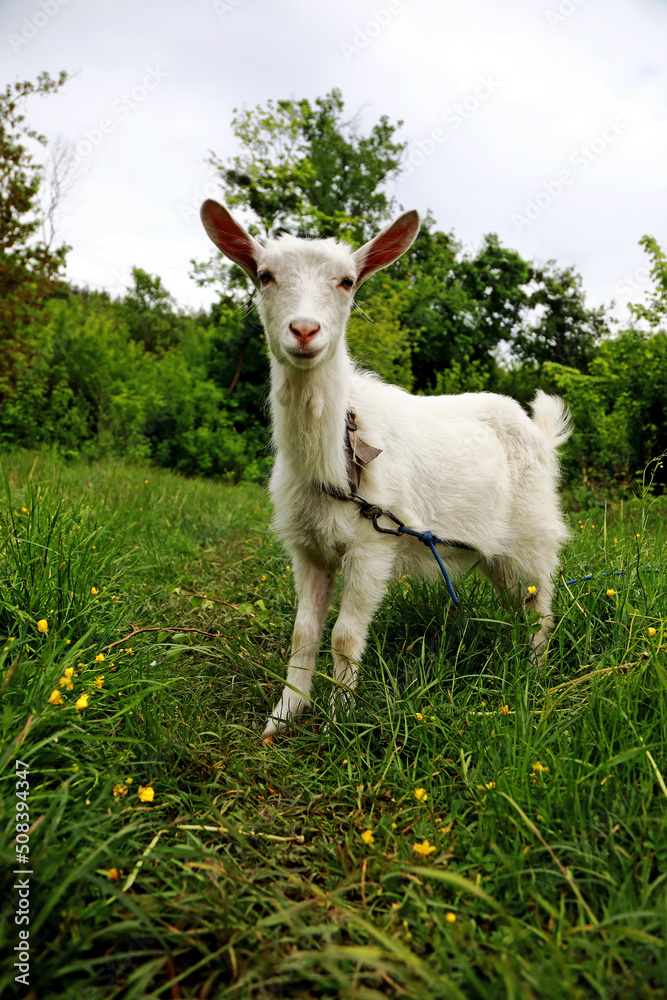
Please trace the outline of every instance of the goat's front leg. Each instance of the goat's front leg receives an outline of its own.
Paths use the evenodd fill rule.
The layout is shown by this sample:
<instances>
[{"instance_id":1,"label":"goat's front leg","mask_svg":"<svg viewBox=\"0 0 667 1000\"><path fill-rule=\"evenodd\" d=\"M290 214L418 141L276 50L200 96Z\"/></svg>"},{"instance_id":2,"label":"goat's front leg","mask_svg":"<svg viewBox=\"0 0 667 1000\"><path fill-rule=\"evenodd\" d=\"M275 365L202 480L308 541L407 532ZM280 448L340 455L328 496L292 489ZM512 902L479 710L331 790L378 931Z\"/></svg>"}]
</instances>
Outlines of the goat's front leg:
<instances>
[{"instance_id":1,"label":"goat's front leg","mask_svg":"<svg viewBox=\"0 0 667 1000\"><path fill-rule=\"evenodd\" d=\"M275 733L285 728L288 718L303 711L308 705L315 663L320 644L323 625L334 579L334 572L312 560L305 551L292 552L294 574L298 605L292 641L292 648L285 688L280 700L267 720L263 736L265 742L271 742Z\"/></svg>"},{"instance_id":2,"label":"goat's front leg","mask_svg":"<svg viewBox=\"0 0 667 1000\"><path fill-rule=\"evenodd\" d=\"M335 685L331 698L332 715L335 715L339 704L344 711L348 708L357 682L358 672L365 647L369 625L384 596L387 582L391 575L394 558L393 545L389 539L373 539L374 544L365 545L362 549L346 555L343 562L343 589L339 615L332 633L332 646Z\"/></svg>"}]
</instances>

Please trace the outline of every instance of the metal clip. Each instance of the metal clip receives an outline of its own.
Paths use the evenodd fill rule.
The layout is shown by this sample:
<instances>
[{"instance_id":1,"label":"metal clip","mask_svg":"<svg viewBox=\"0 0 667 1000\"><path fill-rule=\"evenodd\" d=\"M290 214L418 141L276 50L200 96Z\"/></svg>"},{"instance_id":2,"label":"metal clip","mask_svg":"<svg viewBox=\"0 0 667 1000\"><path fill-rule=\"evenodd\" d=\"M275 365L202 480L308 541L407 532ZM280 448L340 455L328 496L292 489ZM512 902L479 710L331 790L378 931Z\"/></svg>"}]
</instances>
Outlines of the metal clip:
<instances>
[{"instance_id":1,"label":"metal clip","mask_svg":"<svg viewBox=\"0 0 667 1000\"><path fill-rule=\"evenodd\" d=\"M379 518L385 517L394 522L399 528L403 528L404 524L391 512L383 509L378 505L370 503L357 494L351 494L350 499L359 505L359 511L361 515L372 521L374 529L380 533L398 536L402 532L394 529L381 527L378 523Z\"/></svg>"}]
</instances>

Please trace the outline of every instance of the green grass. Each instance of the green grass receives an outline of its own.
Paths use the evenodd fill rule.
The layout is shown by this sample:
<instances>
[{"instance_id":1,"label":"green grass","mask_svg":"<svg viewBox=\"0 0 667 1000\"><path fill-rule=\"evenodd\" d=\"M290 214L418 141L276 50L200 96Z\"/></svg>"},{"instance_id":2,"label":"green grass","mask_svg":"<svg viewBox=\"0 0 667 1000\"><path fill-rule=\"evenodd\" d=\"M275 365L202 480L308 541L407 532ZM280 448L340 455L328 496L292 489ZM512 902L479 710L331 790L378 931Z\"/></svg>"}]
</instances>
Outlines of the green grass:
<instances>
[{"instance_id":1,"label":"green grass","mask_svg":"<svg viewBox=\"0 0 667 1000\"><path fill-rule=\"evenodd\" d=\"M6 492L0 503L0 768L3 892L0 949L7 956L17 942L15 875L16 759L29 764L30 987L14 984L13 957L0 967L0 994L52 1000L165 997L202 998L541 998L663 999L667 989L667 550L665 501L646 500L572 515L573 537L562 559L565 579L623 569L626 575L594 579L557 590L558 621L545 674L532 668L526 654L526 627L501 611L491 589L474 577L459 582L460 609L454 614L443 588L405 580L392 585L372 629L355 707L346 721L326 728L330 660L322 655L314 709L267 748L258 739L265 718L280 693L295 609L289 562L269 529L267 497L259 487L184 480L155 469L105 465L59 465L54 459L22 455L3 459ZM420 857L413 848L427 840L436 850ZM153 788L153 802L140 801L139 787ZM62 705L48 703L53 690L61 691Z\"/></svg>"}]
</instances>

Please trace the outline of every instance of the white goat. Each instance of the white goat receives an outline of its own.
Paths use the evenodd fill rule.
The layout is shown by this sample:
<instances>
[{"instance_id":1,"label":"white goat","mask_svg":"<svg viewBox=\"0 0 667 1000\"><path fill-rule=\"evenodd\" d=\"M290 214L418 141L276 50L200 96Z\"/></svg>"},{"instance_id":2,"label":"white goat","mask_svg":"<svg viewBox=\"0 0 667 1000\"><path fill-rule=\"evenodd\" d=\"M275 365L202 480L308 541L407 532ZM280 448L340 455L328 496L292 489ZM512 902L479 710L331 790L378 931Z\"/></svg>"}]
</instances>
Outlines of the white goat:
<instances>
[{"instance_id":1,"label":"white goat","mask_svg":"<svg viewBox=\"0 0 667 1000\"><path fill-rule=\"evenodd\" d=\"M448 548L440 553L453 576L476 565L514 608L521 608L528 585L538 588L531 606L541 620L541 629L533 638L533 649L542 656L551 619L552 581L560 549L568 535L559 507L557 446L568 438L568 415L559 398L536 393L532 421L516 401L497 394L473 393L451 396L415 396L354 367L343 336L355 290L373 273L397 260L411 245L419 229L418 213L409 211L357 251L333 239L303 240L284 235L262 246L243 229L222 205L209 199L202 205L202 220L209 237L223 253L247 272L257 289L257 306L270 346L273 432L276 456L270 486L275 512L274 524L290 554L298 602L286 687L263 732L267 742L308 704L321 635L337 571L342 567L343 591L332 640L336 693L353 691L370 623L392 575L440 576L434 556L417 538L380 535L354 502L344 499L357 486L350 473L347 417L352 412L359 432L349 434L358 454L359 493L369 501L393 512L406 526L467 544L474 550Z\"/></svg>"}]
</instances>

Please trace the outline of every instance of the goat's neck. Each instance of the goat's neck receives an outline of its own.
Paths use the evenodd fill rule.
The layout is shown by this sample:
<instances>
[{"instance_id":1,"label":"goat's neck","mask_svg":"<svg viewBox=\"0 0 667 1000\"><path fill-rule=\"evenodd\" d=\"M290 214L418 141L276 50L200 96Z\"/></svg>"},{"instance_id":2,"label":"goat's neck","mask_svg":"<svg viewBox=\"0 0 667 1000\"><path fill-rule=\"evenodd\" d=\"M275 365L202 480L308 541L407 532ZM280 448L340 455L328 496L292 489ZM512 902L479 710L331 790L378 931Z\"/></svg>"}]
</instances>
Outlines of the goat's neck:
<instances>
[{"instance_id":1,"label":"goat's neck","mask_svg":"<svg viewBox=\"0 0 667 1000\"><path fill-rule=\"evenodd\" d=\"M272 384L271 399L274 441L277 450L294 474L308 482L332 483L347 488L347 462L345 446L345 424L352 370L352 363L342 341L333 357L317 368L302 370L279 364L272 358Z\"/></svg>"}]
</instances>

